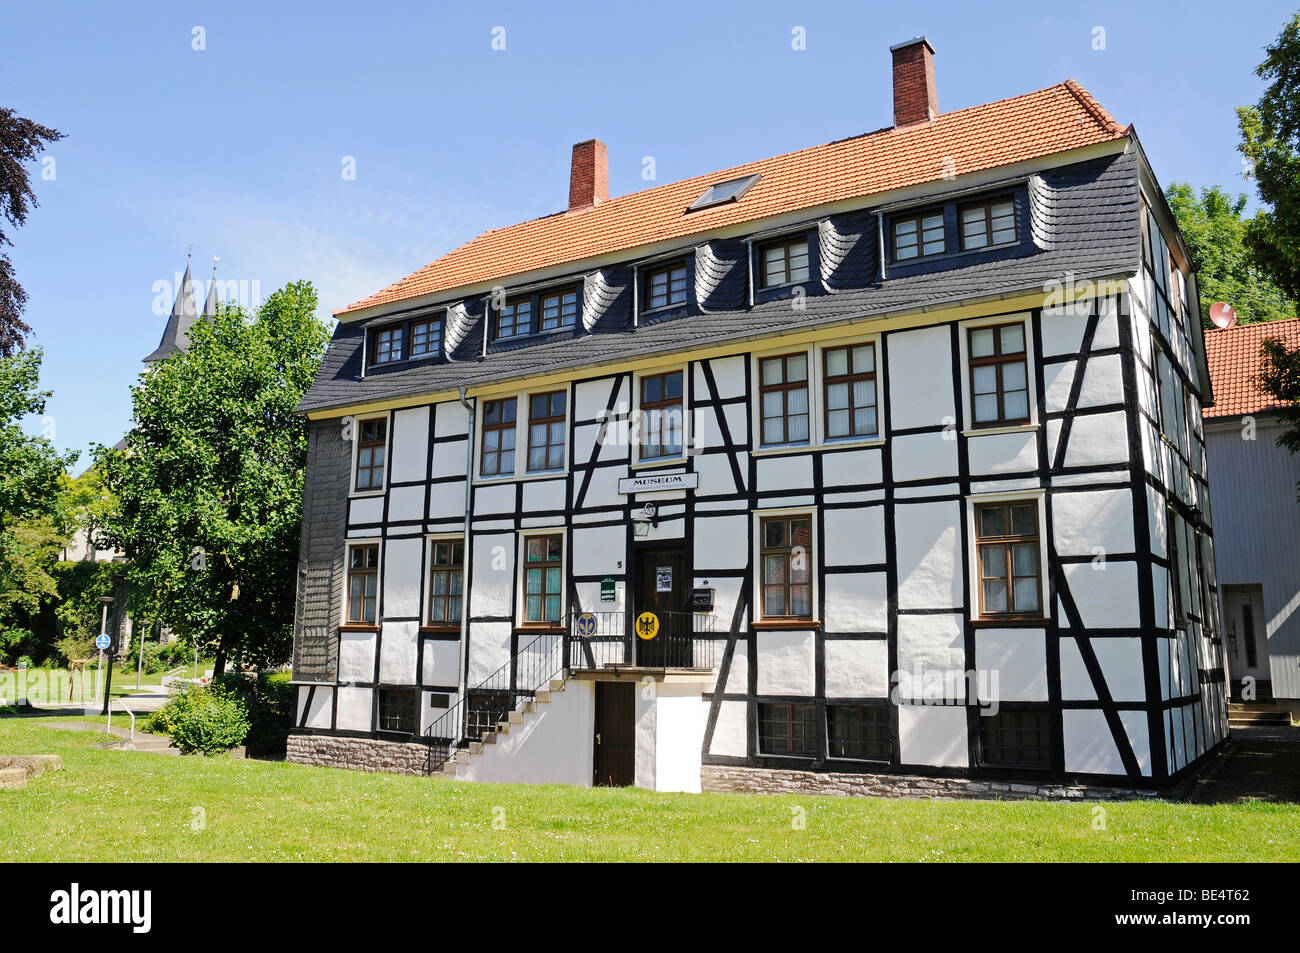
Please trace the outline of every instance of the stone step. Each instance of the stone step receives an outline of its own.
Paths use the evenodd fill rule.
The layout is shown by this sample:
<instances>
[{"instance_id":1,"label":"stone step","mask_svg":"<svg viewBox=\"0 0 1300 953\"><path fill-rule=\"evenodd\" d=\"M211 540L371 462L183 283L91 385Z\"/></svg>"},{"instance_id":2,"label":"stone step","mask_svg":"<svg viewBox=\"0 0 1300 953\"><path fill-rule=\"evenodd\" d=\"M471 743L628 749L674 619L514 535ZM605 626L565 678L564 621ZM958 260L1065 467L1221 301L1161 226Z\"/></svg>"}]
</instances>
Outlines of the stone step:
<instances>
[{"instance_id":1,"label":"stone step","mask_svg":"<svg viewBox=\"0 0 1300 953\"><path fill-rule=\"evenodd\" d=\"M565 682L562 680L557 680L553 679L549 681L549 692L554 693L563 692L565 688Z\"/></svg>"},{"instance_id":2,"label":"stone step","mask_svg":"<svg viewBox=\"0 0 1300 953\"><path fill-rule=\"evenodd\" d=\"M19 767L9 767L5 768L0 768L0 789L17 789L25 787L28 777L26 769Z\"/></svg>"},{"instance_id":3,"label":"stone step","mask_svg":"<svg viewBox=\"0 0 1300 953\"><path fill-rule=\"evenodd\" d=\"M551 700L551 693L547 690L538 690L534 696L534 704L548 704Z\"/></svg>"},{"instance_id":4,"label":"stone step","mask_svg":"<svg viewBox=\"0 0 1300 953\"><path fill-rule=\"evenodd\" d=\"M523 712L517 711L513 711L508 714L508 724L515 725L522 724L523 720Z\"/></svg>"},{"instance_id":5,"label":"stone step","mask_svg":"<svg viewBox=\"0 0 1300 953\"><path fill-rule=\"evenodd\" d=\"M511 724L507 720L506 722L498 722L496 726L495 734L500 735L509 735Z\"/></svg>"}]
</instances>

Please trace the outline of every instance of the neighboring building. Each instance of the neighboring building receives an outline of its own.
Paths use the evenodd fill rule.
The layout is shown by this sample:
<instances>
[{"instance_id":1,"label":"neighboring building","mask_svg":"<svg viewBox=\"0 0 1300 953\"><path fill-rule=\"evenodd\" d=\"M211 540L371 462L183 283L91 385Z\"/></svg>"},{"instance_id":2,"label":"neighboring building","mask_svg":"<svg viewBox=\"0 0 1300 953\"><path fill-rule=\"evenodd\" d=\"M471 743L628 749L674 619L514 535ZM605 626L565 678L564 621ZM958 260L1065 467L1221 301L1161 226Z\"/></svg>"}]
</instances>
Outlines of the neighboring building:
<instances>
[{"instance_id":1,"label":"neighboring building","mask_svg":"<svg viewBox=\"0 0 1300 953\"><path fill-rule=\"evenodd\" d=\"M1210 498L1218 529L1215 535L1223 610L1226 661L1233 699L1243 699L1243 689L1253 689L1254 701L1276 701L1278 705L1300 714L1300 499L1300 458L1276 443L1283 430L1277 400L1259 390L1256 379L1261 367L1261 345L1266 338L1278 339L1291 349L1300 348L1300 319L1206 331L1206 343L1215 396L1214 406L1205 409L1206 452L1214 482Z\"/></svg>"},{"instance_id":2,"label":"neighboring building","mask_svg":"<svg viewBox=\"0 0 1300 953\"><path fill-rule=\"evenodd\" d=\"M1191 261L1136 137L1073 81L979 107L938 114L930 44L921 38L894 48L894 127L612 199L603 143L576 144L566 211L485 234L343 311L319 376L299 409L311 418L294 657L299 712L288 752L294 760L485 779L630 784L670 791L817 782L812 772L782 780L767 770L1006 780L1161 786L1220 747L1228 731L1199 410L1211 397Z\"/></svg>"}]
</instances>

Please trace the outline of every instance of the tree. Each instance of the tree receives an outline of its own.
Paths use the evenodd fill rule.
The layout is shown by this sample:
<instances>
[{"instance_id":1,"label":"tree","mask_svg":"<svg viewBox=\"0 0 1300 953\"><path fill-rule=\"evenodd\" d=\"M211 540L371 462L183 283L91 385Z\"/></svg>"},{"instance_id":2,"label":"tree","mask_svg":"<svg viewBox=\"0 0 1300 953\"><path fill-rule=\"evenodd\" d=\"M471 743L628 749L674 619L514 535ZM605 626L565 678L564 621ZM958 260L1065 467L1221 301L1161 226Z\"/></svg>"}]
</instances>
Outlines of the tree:
<instances>
[{"instance_id":1,"label":"tree","mask_svg":"<svg viewBox=\"0 0 1300 953\"><path fill-rule=\"evenodd\" d=\"M29 209L38 206L25 164L45 150L45 144L64 138L63 133L19 116L12 109L0 108L0 212L10 225L19 226L25 222ZM32 330L21 318L28 296L15 277L8 254L0 250L0 358L12 355L23 347L25 336ZM0 225L0 248L12 245L12 241Z\"/></svg>"},{"instance_id":2,"label":"tree","mask_svg":"<svg viewBox=\"0 0 1300 953\"><path fill-rule=\"evenodd\" d=\"M1173 182L1165 192L1181 233L1188 244L1196 271L1204 327L1210 328L1209 309L1213 302L1222 301L1234 306L1243 324L1297 317L1297 305L1254 265L1244 242L1248 222L1241 217L1248 198L1243 194L1232 196L1216 186L1201 189L1199 198L1190 184Z\"/></svg>"},{"instance_id":3,"label":"tree","mask_svg":"<svg viewBox=\"0 0 1300 953\"><path fill-rule=\"evenodd\" d=\"M1261 349L1262 362L1258 382L1260 388L1275 397L1283 406L1280 416L1287 427L1277 439L1278 445L1285 447L1292 453L1300 452L1300 348L1289 351L1281 341L1274 339L1265 339Z\"/></svg>"},{"instance_id":4,"label":"tree","mask_svg":"<svg viewBox=\"0 0 1300 953\"><path fill-rule=\"evenodd\" d=\"M190 348L154 365L133 390L135 428L127 437L124 452L98 446L94 452L106 487L120 502L103 527L103 542L125 551L129 564L132 616L161 623L215 649L219 672L228 657L252 665L282 664L290 655L303 481L307 449L307 423L293 411L313 380L329 337L326 328L314 317L316 294L310 283L300 281L276 291L253 316L235 305L223 308L211 324L200 322L192 328Z\"/></svg>"},{"instance_id":5,"label":"tree","mask_svg":"<svg viewBox=\"0 0 1300 953\"><path fill-rule=\"evenodd\" d=\"M1260 198L1266 205L1247 226L1246 243L1252 262L1293 300L1300 299L1300 14L1294 15L1282 29L1255 73L1269 83L1257 106L1238 108L1242 141L1239 149L1251 163ZM1259 386L1288 407L1282 414L1288 426L1277 442L1294 453L1300 450L1300 348L1290 352L1279 340L1264 341Z\"/></svg>"},{"instance_id":6,"label":"tree","mask_svg":"<svg viewBox=\"0 0 1300 953\"><path fill-rule=\"evenodd\" d=\"M11 651L16 644L31 639L30 620L44 600L54 595L55 587L50 572L64 538L58 525L60 487L66 468L75 461L77 454L60 455L47 437L25 434L20 423L27 416L43 414L49 393L38 390L42 352L38 349L0 358L0 651Z\"/></svg>"},{"instance_id":7,"label":"tree","mask_svg":"<svg viewBox=\"0 0 1300 953\"><path fill-rule=\"evenodd\" d=\"M1251 163L1260 198L1267 207L1260 210L1247 226L1245 241L1254 264L1274 281L1291 300L1300 300L1300 14L1295 14L1280 33L1255 72L1269 84L1258 105L1237 109L1242 140L1239 149Z\"/></svg>"}]
</instances>

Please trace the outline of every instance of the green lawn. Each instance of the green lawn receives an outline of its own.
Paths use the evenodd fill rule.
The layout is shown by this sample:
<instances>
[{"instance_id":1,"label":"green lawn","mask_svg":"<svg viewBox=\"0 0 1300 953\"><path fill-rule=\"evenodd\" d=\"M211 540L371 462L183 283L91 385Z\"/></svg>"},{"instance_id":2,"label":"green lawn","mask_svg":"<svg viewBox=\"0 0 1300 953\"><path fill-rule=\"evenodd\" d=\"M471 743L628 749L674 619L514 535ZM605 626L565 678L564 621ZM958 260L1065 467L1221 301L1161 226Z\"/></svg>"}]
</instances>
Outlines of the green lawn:
<instances>
[{"instance_id":1,"label":"green lawn","mask_svg":"<svg viewBox=\"0 0 1300 953\"><path fill-rule=\"evenodd\" d=\"M93 748L105 735L53 728L50 719L0 717L0 754L58 753L64 758L64 770L39 776L21 790L0 790L0 861L209 860L475 860L836 861L845 860L938 861L1054 860L1059 861L1290 861L1300 857L1300 809L1262 804L1196 807L1161 802L1105 804L1105 830L1094 829L1094 803L944 802L823 797L659 794L644 791L477 784L224 758L174 757ZM802 812L804 830L791 824Z\"/></svg>"}]
</instances>

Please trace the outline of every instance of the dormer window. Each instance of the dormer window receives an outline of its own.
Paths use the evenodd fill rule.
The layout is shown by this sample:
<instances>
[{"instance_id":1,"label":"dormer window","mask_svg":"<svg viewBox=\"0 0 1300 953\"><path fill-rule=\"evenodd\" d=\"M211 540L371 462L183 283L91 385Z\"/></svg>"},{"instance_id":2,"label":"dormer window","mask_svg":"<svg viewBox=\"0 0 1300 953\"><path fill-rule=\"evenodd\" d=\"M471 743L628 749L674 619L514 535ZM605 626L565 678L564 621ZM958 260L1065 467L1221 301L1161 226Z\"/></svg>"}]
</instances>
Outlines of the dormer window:
<instances>
[{"instance_id":1,"label":"dormer window","mask_svg":"<svg viewBox=\"0 0 1300 953\"><path fill-rule=\"evenodd\" d=\"M686 304L688 298L687 281L687 268L685 262L681 261L646 271L645 283L646 311Z\"/></svg>"},{"instance_id":2,"label":"dormer window","mask_svg":"<svg viewBox=\"0 0 1300 953\"><path fill-rule=\"evenodd\" d=\"M575 326L578 309L578 297L576 289L542 295L540 310L541 319L540 330L544 332Z\"/></svg>"},{"instance_id":3,"label":"dormer window","mask_svg":"<svg viewBox=\"0 0 1300 953\"><path fill-rule=\"evenodd\" d=\"M424 315L399 323L392 324L369 331L368 366L379 367L417 359L422 360L441 356L443 332L443 318Z\"/></svg>"},{"instance_id":4,"label":"dormer window","mask_svg":"<svg viewBox=\"0 0 1300 953\"><path fill-rule=\"evenodd\" d=\"M962 206L960 212L961 234L961 246L963 251L977 250L990 247L1013 244L1017 241L1015 209L1013 199L1006 198Z\"/></svg>"},{"instance_id":5,"label":"dormer window","mask_svg":"<svg viewBox=\"0 0 1300 953\"><path fill-rule=\"evenodd\" d=\"M439 354L441 350L442 328L441 321L432 320L413 322L411 326L410 355L414 358Z\"/></svg>"},{"instance_id":6,"label":"dormer window","mask_svg":"<svg viewBox=\"0 0 1300 953\"><path fill-rule=\"evenodd\" d=\"M402 360L403 356L403 326L381 329L375 333L374 342L375 346L373 364L384 364Z\"/></svg>"},{"instance_id":7,"label":"dormer window","mask_svg":"<svg viewBox=\"0 0 1300 953\"><path fill-rule=\"evenodd\" d=\"M943 254L945 250L944 217L942 209L893 219L893 261L902 262Z\"/></svg>"},{"instance_id":8,"label":"dormer window","mask_svg":"<svg viewBox=\"0 0 1300 953\"><path fill-rule=\"evenodd\" d=\"M770 243L761 247L762 275L762 287L767 288L806 282L809 276L809 266L808 243L806 237Z\"/></svg>"},{"instance_id":9,"label":"dormer window","mask_svg":"<svg viewBox=\"0 0 1300 953\"><path fill-rule=\"evenodd\" d=\"M527 335L530 331L532 311L532 302L530 298L521 298L508 301L498 310L497 323L497 340L503 340L510 339Z\"/></svg>"}]
</instances>

